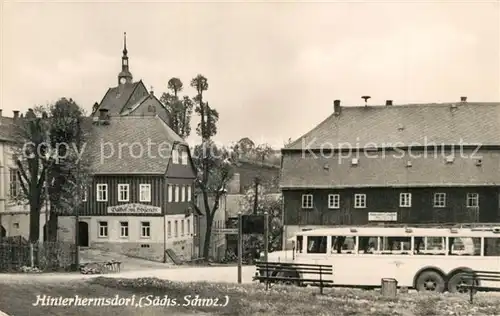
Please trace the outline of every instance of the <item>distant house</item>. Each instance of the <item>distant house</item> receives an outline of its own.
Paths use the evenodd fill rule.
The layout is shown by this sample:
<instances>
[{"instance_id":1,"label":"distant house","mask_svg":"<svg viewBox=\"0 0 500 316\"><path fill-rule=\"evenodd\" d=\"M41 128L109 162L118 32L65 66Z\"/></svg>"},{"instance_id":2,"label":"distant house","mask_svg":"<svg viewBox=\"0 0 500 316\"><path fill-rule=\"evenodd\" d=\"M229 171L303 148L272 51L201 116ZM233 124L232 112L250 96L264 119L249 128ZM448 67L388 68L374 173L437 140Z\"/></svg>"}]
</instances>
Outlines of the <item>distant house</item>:
<instances>
[{"instance_id":1,"label":"distant house","mask_svg":"<svg viewBox=\"0 0 500 316\"><path fill-rule=\"evenodd\" d=\"M291 236L297 231L320 226L341 224L356 225L371 223L393 223L484 222L499 221L500 215L500 103L484 103L468 102L464 96L460 102L437 104L393 105L391 100L384 106L340 106L340 101L335 101L333 113L317 126L282 150L282 164L280 184L284 200L285 239Z\"/></svg>"}]
</instances>

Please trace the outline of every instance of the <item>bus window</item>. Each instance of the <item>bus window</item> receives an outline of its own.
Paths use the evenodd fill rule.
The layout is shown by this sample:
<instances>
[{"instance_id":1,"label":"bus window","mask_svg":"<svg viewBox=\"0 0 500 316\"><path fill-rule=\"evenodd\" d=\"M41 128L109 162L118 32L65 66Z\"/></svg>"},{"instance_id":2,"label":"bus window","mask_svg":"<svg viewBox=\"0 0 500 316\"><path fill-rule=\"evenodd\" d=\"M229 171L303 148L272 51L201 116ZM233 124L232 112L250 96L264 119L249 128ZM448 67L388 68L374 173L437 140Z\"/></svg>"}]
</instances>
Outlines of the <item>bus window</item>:
<instances>
[{"instance_id":1,"label":"bus window","mask_svg":"<svg viewBox=\"0 0 500 316\"><path fill-rule=\"evenodd\" d=\"M327 237L325 236L307 236L307 241L308 245L307 249L307 253L322 253L326 254L327 252Z\"/></svg>"},{"instance_id":2,"label":"bus window","mask_svg":"<svg viewBox=\"0 0 500 316\"><path fill-rule=\"evenodd\" d=\"M500 256L500 238L484 238L484 256Z\"/></svg>"},{"instance_id":3,"label":"bus window","mask_svg":"<svg viewBox=\"0 0 500 316\"><path fill-rule=\"evenodd\" d=\"M411 237L383 237L382 239L381 252L383 254L409 254L411 250Z\"/></svg>"},{"instance_id":4,"label":"bus window","mask_svg":"<svg viewBox=\"0 0 500 316\"><path fill-rule=\"evenodd\" d=\"M297 236L296 239L296 252L302 253L303 241L303 236Z\"/></svg>"},{"instance_id":5,"label":"bus window","mask_svg":"<svg viewBox=\"0 0 500 316\"><path fill-rule=\"evenodd\" d=\"M414 249L414 253L422 255L446 255L445 244L445 237L438 237L415 237L414 244L415 242Z\"/></svg>"},{"instance_id":6,"label":"bus window","mask_svg":"<svg viewBox=\"0 0 500 316\"><path fill-rule=\"evenodd\" d=\"M481 252L481 237L449 237L448 239L449 251L449 255L457 255L476 256L480 256Z\"/></svg>"},{"instance_id":7,"label":"bus window","mask_svg":"<svg viewBox=\"0 0 500 316\"><path fill-rule=\"evenodd\" d=\"M332 247L331 252L332 254L339 253L337 254L344 253L354 253L356 244L356 240L354 236L332 236Z\"/></svg>"},{"instance_id":8,"label":"bus window","mask_svg":"<svg viewBox=\"0 0 500 316\"><path fill-rule=\"evenodd\" d=\"M358 253L363 254L371 254L376 253L380 251L379 244L379 237L375 237L363 236L364 237L359 237L359 246Z\"/></svg>"}]
</instances>

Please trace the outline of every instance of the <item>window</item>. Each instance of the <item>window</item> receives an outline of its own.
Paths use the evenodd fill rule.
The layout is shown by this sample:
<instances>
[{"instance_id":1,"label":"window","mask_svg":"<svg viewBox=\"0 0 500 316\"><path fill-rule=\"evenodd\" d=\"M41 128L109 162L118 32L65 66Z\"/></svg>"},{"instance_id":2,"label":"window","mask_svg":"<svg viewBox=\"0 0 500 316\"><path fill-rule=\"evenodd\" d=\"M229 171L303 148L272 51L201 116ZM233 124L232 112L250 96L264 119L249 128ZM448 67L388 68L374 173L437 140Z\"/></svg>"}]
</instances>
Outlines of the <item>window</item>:
<instances>
[{"instance_id":1,"label":"window","mask_svg":"<svg viewBox=\"0 0 500 316\"><path fill-rule=\"evenodd\" d=\"M182 221L181 219L181 236L184 236L185 229L184 224L185 224L183 219Z\"/></svg>"},{"instance_id":2,"label":"window","mask_svg":"<svg viewBox=\"0 0 500 316\"><path fill-rule=\"evenodd\" d=\"M449 237L448 239L449 255L475 256L481 256L481 237ZM489 238L485 238L485 246L486 244L486 240ZM486 254L486 247L485 249L485 256Z\"/></svg>"},{"instance_id":3,"label":"window","mask_svg":"<svg viewBox=\"0 0 500 316\"><path fill-rule=\"evenodd\" d=\"M13 224L13 226L15 229L19 229L19 223L17 222Z\"/></svg>"},{"instance_id":4,"label":"window","mask_svg":"<svg viewBox=\"0 0 500 316\"><path fill-rule=\"evenodd\" d=\"M192 189L191 185L188 185L187 188L187 200L189 203L192 199Z\"/></svg>"},{"instance_id":5,"label":"window","mask_svg":"<svg viewBox=\"0 0 500 316\"><path fill-rule=\"evenodd\" d=\"M411 207L411 197L412 199L411 193L400 193L400 199L399 203L400 207Z\"/></svg>"},{"instance_id":6,"label":"window","mask_svg":"<svg viewBox=\"0 0 500 316\"><path fill-rule=\"evenodd\" d=\"M178 237L178 222L179 221L175 220L174 225L174 237Z\"/></svg>"},{"instance_id":7,"label":"window","mask_svg":"<svg viewBox=\"0 0 500 316\"><path fill-rule=\"evenodd\" d=\"M151 202L151 185L149 184L140 184L140 202Z\"/></svg>"},{"instance_id":8,"label":"window","mask_svg":"<svg viewBox=\"0 0 500 316\"><path fill-rule=\"evenodd\" d=\"M500 238L484 238L484 256L493 256L500 257Z\"/></svg>"},{"instance_id":9,"label":"window","mask_svg":"<svg viewBox=\"0 0 500 316\"><path fill-rule=\"evenodd\" d=\"M338 209L340 206L340 195L338 194L329 194L328 197L328 208L333 209Z\"/></svg>"},{"instance_id":10,"label":"window","mask_svg":"<svg viewBox=\"0 0 500 316\"><path fill-rule=\"evenodd\" d=\"M198 225L197 220L195 217L193 220L193 236L196 236L197 234L197 223Z\"/></svg>"},{"instance_id":11,"label":"window","mask_svg":"<svg viewBox=\"0 0 500 316\"><path fill-rule=\"evenodd\" d=\"M366 236L368 237L359 237L359 246L358 253L365 254L375 254L380 252L380 237L370 237Z\"/></svg>"},{"instance_id":12,"label":"window","mask_svg":"<svg viewBox=\"0 0 500 316\"><path fill-rule=\"evenodd\" d=\"M129 200L129 184L118 184L118 201L121 202L128 202Z\"/></svg>"},{"instance_id":13,"label":"window","mask_svg":"<svg viewBox=\"0 0 500 316\"><path fill-rule=\"evenodd\" d=\"M446 205L446 193L435 193L434 196L434 207L445 207Z\"/></svg>"},{"instance_id":14,"label":"window","mask_svg":"<svg viewBox=\"0 0 500 316\"><path fill-rule=\"evenodd\" d=\"M172 160L173 164L179 164L179 153L177 149L173 149L172 152Z\"/></svg>"},{"instance_id":15,"label":"window","mask_svg":"<svg viewBox=\"0 0 500 316\"><path fill-rule=\"evenodd\" d=\"M479 194L475 193L467 193L467 199L466 204L467 202L467 207L479 207Z\"/></svg>"},{"instance_id":16,"label":"window","mask_svg":"<svg viewBox=\"0 0 500 316\"><path fill-rule=\"evenodd\" d=\"M183 165L187 165L188 163L188 155L187 151L182 151L181 154L181 164Z\"/></svg>"},{"instance_id":17,"label":"window","mask_svg":"<svg viewBox=\"0 0 500 316\"><path fill-rule=\"evenodd\" d=\"M103 202L107 201L108 197L107 196L107 184L97 184L97 201L99 202Z\"/></svg>"},{"instance_id":18,"label":"window","mask_svg":"<svg viewBox=\"0 0 500 316\"><path fill-rule=\"evenodd\" d=\"M327 237L325 236L307 236L307 253L319 253L326 254L327 250Z\"/></svg>"},{"instance_id":19,"label":"window","mask_svg":"<svg viewBox=\"0 0 500 316\"><path fill-rule=\"evenodd\" d=\"M187 219L187 232L188 236L191 235L191 226L190 219Z\"/></svg>"},{"instance_id":20,"label":"window","mask_svg":"<svg viewBox=\"0 0 500 316\"><path fill-rule=\"evenodd\" d=\"M380 250L382 254L390 254L394 253L401 254L409 254L411 250L411 237L381 237L381 248Z\"/></svg>"},{"instance_id":21,"label":"window","mask_svg":"<svg viewBox=\"0 0 500 316\"><path fill-rule=\"evenodd\" d=\"M182 186L181 189L181 202L185 202L186 198L186 194L185 190L186 190L185 186Z\"/></svg>"},{"instance_id":22,"label":"window","mask_svg":"<svg viewBox=\"0 0 500 316\"><path fill-rule=\"evenodd\" d=\"M20 191L20 185L17 169L11 169L9 170L10 172L10 197L13 198L17 197L19 195Z\"/></svg>"},{"instance_id":23,"label":"window","mask_svg":"<svg viewBox=\"0 0 500 316\"><path fill-rule=\"evenodd\" d=\"M357 208L366 208L366 194L355 194L354 199L354 207Z\"/></svg>"},{"instance_id":24,"label":"window","mask_svg":"<svg viewBox=\"0 0 500 316\"><path fill-rule=\"evenodd\" d=\"M172 185L168 185L168 194L167 192L168 198L168 202L172 202L173 200L173 189Z\"/></svg>"},{"instance_id":25,"label":"window","mask_svg":"<svg viewBox=\"0 0 500 316\"><path fill-rule=\"evenodd\" d=\"M177 185L175 185L175 202L179 202L179 186Z\"/></svg>"},{"instance_id":26,"label":"window","mask_svg":"<svg viewBox=\"0 0 500 316\"><path fill-rule=\"evenodd\" d=\"M147 238L151 237L151 231L150 222L141 222L141 237L143 238Z\"/></svg>"},{"instance_id":27,"label":"window","mask_svg":"<svg viewBox=\"0 0 500 316\"><path fill-rule=\"evenodd\" d=\"M311 194L303 194L302 197L302 208L305 209L312 209L313 207L313 195Z\"/></svg>"},{"instance_id":28,"label":"window","mask_svg":"<svg viewBox=\"0 0 500 316\"><path fill-rule=\"evenodd\" d=\"M98 237L103 238L108 237L108 222L104 221L99 221L98 224Z\"/></svg>"},{"instance_id":29,"label":"window","mask_svg":"<svg viewBox=\"0 0 500 316\"><path fill-rule=\"evenodd\" d=\"M86 186L82 188L81 189L81 200L82 202L86 202L87 200L88 191Z\"/></svg>"},{"instance_id":30,"label":"window","mask_svg":"<svg viewBox=\"0 0 500 316\"><path fill-rule=\"evenodd\" d=\"M120 222L120 236L121 238L125 238L129 237L129 227L128 222Z\"/></svg>"},{"instance_id":31,"label":"window","mask_svg":"<svg viewBox=\"0 0 500 316\"><path fill-rule=\"evenodd\" d=\"M167 233L168 237L171 237L171 221L168 221L167 224Z\"/></svg>"},{"instance_id":32,"label":"window","mask_svg":"<svg viewBox=\"0 0 500 316\"><path fill-rule=\"evenodd\" d=\"M414 254L430 254L432 255L439 254L443 255L446 254L445 241L445 237L437 237L431 236L433 237L414 237Z\"/></svg>"},{"instance_id":33,"label":"window","mask_svg":"<svg viewBox=\"0 0 500 316\"><path fill-rule=\"evenodd\" d=\"M354 253L356 248L356 237L352 236L333 236L331 237L332 247L331 252L332 254L337 253L337 254L344 253Z\"/></svg>"}]
</instances>

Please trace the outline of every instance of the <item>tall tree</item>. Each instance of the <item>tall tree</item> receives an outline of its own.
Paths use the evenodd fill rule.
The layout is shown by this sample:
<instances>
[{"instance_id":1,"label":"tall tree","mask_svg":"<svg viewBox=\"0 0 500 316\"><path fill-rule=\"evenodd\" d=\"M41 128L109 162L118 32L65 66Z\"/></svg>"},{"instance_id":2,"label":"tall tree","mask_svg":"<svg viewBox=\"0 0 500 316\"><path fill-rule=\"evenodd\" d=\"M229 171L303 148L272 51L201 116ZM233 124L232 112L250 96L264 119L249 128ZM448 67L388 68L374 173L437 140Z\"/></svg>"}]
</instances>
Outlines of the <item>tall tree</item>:
<instances>
[{"instance_id":1,"label":"tall tree","mask_svg":"<svg viewBox=\"0 0 500 316\"><path fill-rule=\"evenodd\" d=\"M15 125L17 141L17 146L15 150L15 160L18 170L22 195L19 199L24 199L30 206L30 242L38 241L40 229L40 214L47 197L45 189L47 185L50 204L49 234L48 239L55 240L57 235L57 215L61 212L67 213L72 211L75 206L66 202L77 191L71 183L75 176L76 165L82 166L80 174L85 174L86 167L85 157L75 145L78 137L82 144L84 136L80 127L83 116L81 108L71 99L62 98L53 105L41 106L28 110L24 118L18 120Z\"/></svg>"},{"instance_id":2,"label":"tall tree","mask_svg":"<svg viewBox=\"0 0 500 316\"><path fill-rule=\"evenodd\" d=\"M58 216L62 214L67 215L75 213L81 202L79 193L83 191L85 186L89 180L90 169L89 160L89 156L85 154L86 141L88 134L86 127L83 108L81 108L71 99L62 98L49 108L51 125L49 131L51 148L57 148L59 159L49 168L49 193L51 209L49 224L49 240L55 240L57 236L57 224Z\"/></svg>"},{"instance_id":3,"label":"tall tree","mask_svg":"<svg viewBox=\"0 0 500 316\"><path fill-rule=\"evenodd\" d=\"M202 75L198 75L191 80L191 86L196 89L197 93L194 99L196 103L195 111L200 115L200 122L197 128L197 133L201 138L201 144L195 146L193 154L195 165L198 171L196 185L202 196L202 212L205 216L206 224L206 229L203 250L203 258L208 259L213 222L215 214L220 206L220 200L227 186L233 175L232 162L234 158L231 151L226 148L217 146L211 139L217 132L216 126L219 116L217 111L211 108L203 99L203 94L208 88L208 83L206 78Z\"/></svg>"},{"instance_id":4,"label":"tall tree","mask_svg":"<svg viewBox=\"0 0 500 316\"><path fill-rule=\"evenodd\" d=\"M17 172L21 189L21 193L17 198L20 202L27 201L30 211L30 221L29 238L30 242L38 242L40 231L40 219L41 209L45 198L43 189L45 181L45 176L49 163L49 146L47 146L49 125L47 118L47 113L43 111L41 107L37 107L35 110L29 109L25 117L18 118L14 123L14 137L16 140L13 158L17 167Z\"/></svg>"},{"instance_id":5,"label":"tall tree","mask_svg":"<svg viewBox=\"0 0 500 316\"><path fill-rule=\"evenodd\" d=\"M187 96L185 96L181 99L178 94L183 90L183 83L179 78L173 77L167 82L167 87L170 91L166 93L163 93L160 99L162 103L166 106L171 116L172 128L177 134L183 138L189 137L191 130L190 126L193 107L193 101Z\"/></svg>"}]
</instances>

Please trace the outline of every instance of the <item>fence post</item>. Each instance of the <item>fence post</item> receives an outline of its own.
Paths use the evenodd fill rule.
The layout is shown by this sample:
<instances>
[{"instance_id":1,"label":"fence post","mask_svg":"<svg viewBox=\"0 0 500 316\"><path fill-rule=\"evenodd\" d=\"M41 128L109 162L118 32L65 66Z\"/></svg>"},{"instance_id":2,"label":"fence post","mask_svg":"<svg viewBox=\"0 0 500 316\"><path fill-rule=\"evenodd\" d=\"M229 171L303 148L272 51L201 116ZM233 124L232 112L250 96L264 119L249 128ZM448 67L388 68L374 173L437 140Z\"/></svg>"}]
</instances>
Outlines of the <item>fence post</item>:
<instances>
[{"instance_id":1,"label":"fence post","mask_svg":"<svg viewBox=\"0 0 500 316\"><path fill-rule=\"evenodd\" d=\"M269 276L268 263L266 259L265 275L266 279L265 277L266 291L268 290L269 282Z\"/></svg>"},{"instance_id":2,"label":"fence post","mask_svg":"<svg viewBox=\"0 0 500 316\"><path fill-rule=\"evenodd\" d=\"M34 268L34 244L32 243L29 244L30 250L30 262L31 268Z\"/></svg>"},{"instance_id":3,"label":"fence post","mask_svg":"<svg viewBox=\"0 0 500 316\"><path fill-rule=\"evenodd\" d=\"M322 275L322 267L320 264L319 268L320 284L320 294L323 295L323 290Z\"/></svg>"}]
</instances>

